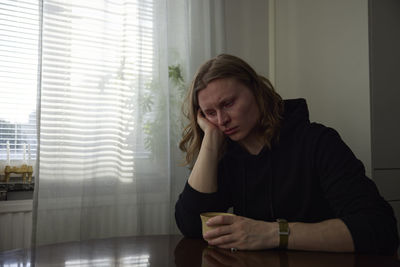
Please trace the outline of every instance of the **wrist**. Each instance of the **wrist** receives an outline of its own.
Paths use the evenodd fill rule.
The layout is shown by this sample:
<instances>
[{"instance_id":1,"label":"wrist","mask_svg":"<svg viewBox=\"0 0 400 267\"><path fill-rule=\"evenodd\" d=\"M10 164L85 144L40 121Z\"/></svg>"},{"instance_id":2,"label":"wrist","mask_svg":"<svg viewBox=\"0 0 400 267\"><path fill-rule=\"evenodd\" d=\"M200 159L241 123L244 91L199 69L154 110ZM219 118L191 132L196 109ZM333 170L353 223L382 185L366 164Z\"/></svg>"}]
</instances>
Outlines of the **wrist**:
<instances>
[{"instance_id":1,"label":"wrist","mask_svg":"<svg viewBox=\"0 0 400 267\"><path fill-rule=\"evenodd\" d=\"M260 242L255 242L254 245L255 245L254 249L268 249L277 248L279 245L279 226L277 222L256 221L258 222L258 226L254 227L256 234L262 238L256 239ZM260 235L259 233L264 233Z\"/></svg>"},{"instance_id":2,"label":"wrist","mask_svg":"<svg viewBox=\"0 0 400 267\"><path fill-rule=\"evenodd\" d=\"M216 136L216 137L221 136L223 135L222 131L217 127L215 126L211 126L213 127L207 127L204 131L204 135L207 136L213 137Z\"/></svg>"},{"instance_id":3,"label":"wrist","mask_svg":"<svg viewBox=\"0 0 400 267\"><path fill-rule=\"evenodd\" d=\"M222 132L217 128L213 128L213 129L206 130L204 133L204 136L202 142L202 146L210 150L215 150L219 151L224 139L224 136Z\"/></svg>"}]
</instances>

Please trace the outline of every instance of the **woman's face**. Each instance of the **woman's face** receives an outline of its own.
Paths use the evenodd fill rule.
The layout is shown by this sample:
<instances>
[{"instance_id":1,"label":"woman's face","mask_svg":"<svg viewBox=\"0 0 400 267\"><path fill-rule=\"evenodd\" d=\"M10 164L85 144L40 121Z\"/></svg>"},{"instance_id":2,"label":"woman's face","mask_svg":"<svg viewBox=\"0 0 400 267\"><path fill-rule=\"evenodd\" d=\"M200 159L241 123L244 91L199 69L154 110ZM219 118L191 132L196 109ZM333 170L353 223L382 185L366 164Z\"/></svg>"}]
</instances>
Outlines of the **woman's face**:
<instances>
[{"instance_id":1,"label":"woman's face","mask_svg":"<svg viewBox=\"0 0 400 267\"><path fill-rule=\"evenodd\" d=\"M249 144L256 142L258 137L255 129L259 121L259 109L252 91L247 87L233 78L216 79L209 83L207 87L199 91L197 96L199 105L207 120L215 125L227 136L232 140L243 144L245 147Z\"/></svg>"}]
</instances>

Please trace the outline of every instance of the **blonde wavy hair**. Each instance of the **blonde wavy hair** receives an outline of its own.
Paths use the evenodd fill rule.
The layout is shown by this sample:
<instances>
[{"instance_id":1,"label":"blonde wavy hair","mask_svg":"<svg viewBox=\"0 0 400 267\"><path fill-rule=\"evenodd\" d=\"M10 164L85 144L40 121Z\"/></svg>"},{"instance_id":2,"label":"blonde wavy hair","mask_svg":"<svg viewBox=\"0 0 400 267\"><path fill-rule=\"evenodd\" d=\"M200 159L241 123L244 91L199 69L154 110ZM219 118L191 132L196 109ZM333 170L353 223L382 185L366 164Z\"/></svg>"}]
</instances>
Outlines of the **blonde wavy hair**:
<instances>
[{"instance_id":1,"label":"blonde wavy hair","mask_svg":"<svg viewBox=\"0 0 400 267\"><path fill-rule=\"evenodd\" d=\"M192 167L200 149L204 134L197 122L197 111L199 108L197 97L197 92L207 87L210 82L217 79L230 78L234 78L249 88L254 94L260 113L259 133L264 137L264 142L267 147L271 148L272 142L278 139L278 135L280 127L283 110L283 102L281 97L275 91L270 81L266 78L257 74L251 66L243 60L235 56L226 54L222 54L205 62L198 70L190 86L182 108L185 116L189 122L183 131L179 147L186 155L184 164Z\"/></svg>"}]
</instances>

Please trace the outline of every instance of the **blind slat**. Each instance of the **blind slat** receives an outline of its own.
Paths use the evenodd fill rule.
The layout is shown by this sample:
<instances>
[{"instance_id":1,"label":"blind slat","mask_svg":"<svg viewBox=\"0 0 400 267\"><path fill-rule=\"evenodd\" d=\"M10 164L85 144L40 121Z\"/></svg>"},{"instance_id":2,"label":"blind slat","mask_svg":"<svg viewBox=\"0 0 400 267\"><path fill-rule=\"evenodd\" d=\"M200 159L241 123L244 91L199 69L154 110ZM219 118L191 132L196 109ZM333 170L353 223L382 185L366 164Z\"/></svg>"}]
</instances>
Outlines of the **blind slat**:
<instances>
[{"instance_id":1,"label":"blind slat","mask_svg":"<svg viewBox=\"0 0 400 267\"><path fill-rule=\"evenodd\" d=\"M41 113L41 159L50 165L56 162L53 157L70 159L68 163L62 163L57 167L67 171L83 158L90 157L96 158L101 162L103 153L130 167L134 156L148 154L144 144L143 119L139 109L140 95L149 91L156 73L155 69L154 6L153 1L133 0L88 2L79 0L63 1L46 1L44 6L45 14L43 20L42 98ZM101 168L87 162L83 162L86 167ZM136 140L128 145L127 137ZM62 141L62 149L56 153L56 148L61 146ZM144 117L154 116L148 112ZM122 156L120 152L127 158L114 158ZM123 147L117 152L116 147Z\"/></svg>"},{"instance_id":2,"label":"blind slat","mask_svg":"<svg viewBox=\"0 0 400 267\"><path fill-rule=\"evenodd\" d=\"M140 95L150 90L156 72L154 56L155 39L154 34L154 4L152 0L100 1L90 1L72 0L68 1L44 0L43 5L42 53L41 100L41 136L44 170L51 165L53 156L79 159L74 163L78 164L80 158L92 155L88 151L107 154L117 146L125 148L117 154L110 153L111 162L117 158L125 165L130 166L130 161L135 154L140 155L147 153L144 144L139 107ZM32 150L36 149L36 95L38 78L39 34L39 1L21 1L5 0L0 3L0 148L4 148L6 140L12 143L12 157L21 157L21 147L23 143L30 143ZM33 104L21 109L10 111L22 99ZM133 135L136 140L129 150L125 139L127 134ZM69 144L65 151L59 151L59 140L68 140ZM99 146L102 141L113 139L109 146ZM4 157L4 149L0 149L0 158ZM101 156L93 154L99 161ZM144 118L154 115L147 113ZM90 142L94 138L99 141ZM81 144L86 144L83 150ZM137 135L134 131L141 131Z\"/></svg>"}]
</instances>

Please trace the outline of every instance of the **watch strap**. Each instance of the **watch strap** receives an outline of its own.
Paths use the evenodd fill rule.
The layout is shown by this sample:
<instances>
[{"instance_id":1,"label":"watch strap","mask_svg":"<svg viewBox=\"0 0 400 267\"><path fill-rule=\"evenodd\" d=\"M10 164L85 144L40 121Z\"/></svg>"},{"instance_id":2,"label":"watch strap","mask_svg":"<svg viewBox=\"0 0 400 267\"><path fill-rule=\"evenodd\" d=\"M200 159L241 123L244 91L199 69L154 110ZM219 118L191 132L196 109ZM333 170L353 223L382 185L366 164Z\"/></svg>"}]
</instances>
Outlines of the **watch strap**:
<instances>
[{"instance_id":1,"label":"watch strap","mask_svg":"<svg viewBox=\"0 0 400 267\"><path fill-rule=\"evenodd\" d=\"M281 249L287 249L288 247L288 240L290 232L289 226L287 220L283 219L277 219L277 221L279 225L279 240L280 238L279 247Z\"/></svg>"}]
</instances>

